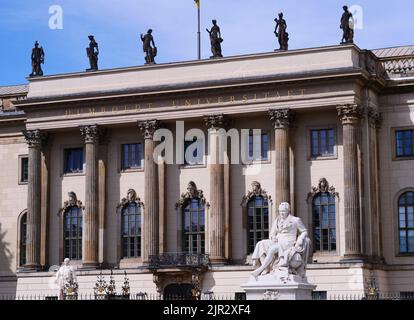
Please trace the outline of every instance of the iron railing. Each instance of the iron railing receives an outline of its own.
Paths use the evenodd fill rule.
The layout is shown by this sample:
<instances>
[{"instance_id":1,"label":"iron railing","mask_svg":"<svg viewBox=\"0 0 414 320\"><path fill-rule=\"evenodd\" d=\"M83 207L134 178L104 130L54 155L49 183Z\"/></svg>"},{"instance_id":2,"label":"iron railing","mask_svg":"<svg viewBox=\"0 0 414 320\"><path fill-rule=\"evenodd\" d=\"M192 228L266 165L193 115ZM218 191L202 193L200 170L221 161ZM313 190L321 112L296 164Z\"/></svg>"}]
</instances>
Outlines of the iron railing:
<instances>
[{"instance_id":1,"label":"iron railing","mask_svg":"<svg viewBox=\"0 0 414 320\"><path fill-rule=\"evenodd\" d=\"M187 295L175 295L149 294L140 292L138 293L133 293L127 296L107 296L109 295L97 296L92 293L85 294L79 293L76 298L72 297L67 300L158 300L162 301L169 300L182 300L187 301L193 299ZM398 292L396 293L381 293L376 295L358 294L330 294L325 297L321 297L320 295L314 295L311 300L407 300L414 301L414 292ZM204 301L211 300L221 301L225 300L230 301L245 300L246 298L245 293L221 293L217 294L212 292L202 294L196 299ZM58 296L41 294L25 294L21 295L0 295L0 300L59 300Z\"/></svg>"},{"instance_id":2,"label":"iron railing","mask_svg":"<svg viewBox=\"0 0 414 320\"><path fill-rule=\"evenodd\" d=\"M177 268L196 267L198 268L203 267L207 268L210 264L209 254L200 254L178 253L165 253L160 255L153 255L149 256L149 267L154 269L171 268Z\"/></svg>"}]
</instances>

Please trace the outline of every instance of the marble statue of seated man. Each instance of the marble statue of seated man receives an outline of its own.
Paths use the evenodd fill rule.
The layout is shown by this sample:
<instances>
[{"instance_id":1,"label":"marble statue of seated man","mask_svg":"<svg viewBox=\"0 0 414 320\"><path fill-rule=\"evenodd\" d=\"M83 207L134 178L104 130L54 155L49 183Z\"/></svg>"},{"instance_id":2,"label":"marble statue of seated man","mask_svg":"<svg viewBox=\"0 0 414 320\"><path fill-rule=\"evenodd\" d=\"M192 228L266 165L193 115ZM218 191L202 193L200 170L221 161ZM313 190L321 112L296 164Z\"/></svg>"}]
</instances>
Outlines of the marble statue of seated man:
<instances>
[{"instance_id":1,"label":"marble statue of seated man","mask_svg":"<svg viewBox=\"0 0 414 320\"><path fill-rule=\"evenodd\" d=\"M254 266L260 265L252 274L257 280L260 275L264 275L274 270L287 270L289 274L296 274L304 277L307 262L309 254L310 242L307 231L301 219L290 214L290 207L289 203L282 203L279 207L279 214L272 226L269 239L258 242L252 257Z\"/></svg>"}]
</instances>

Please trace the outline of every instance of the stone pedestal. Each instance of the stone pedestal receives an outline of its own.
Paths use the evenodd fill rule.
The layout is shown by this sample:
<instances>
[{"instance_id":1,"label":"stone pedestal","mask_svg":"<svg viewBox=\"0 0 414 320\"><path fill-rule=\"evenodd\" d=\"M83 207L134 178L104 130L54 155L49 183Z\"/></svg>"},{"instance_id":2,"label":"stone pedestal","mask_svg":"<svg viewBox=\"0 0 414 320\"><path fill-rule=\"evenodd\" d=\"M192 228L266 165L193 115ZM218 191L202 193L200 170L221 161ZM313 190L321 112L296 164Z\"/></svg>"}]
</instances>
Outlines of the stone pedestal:
<instances>
[{"instance_id":1,"label":"stone pedestal","mask_svg":"<svg viewBox=\"0 0 414 320\"><path fill-rule=\"evenodd\" d=\"M307 279L296 275L292 275L286 276L278 274L268 274L260 277L256 280L252 275L246 284L241 285L241 287L246 293L247 300L312 300L312 293L317 287L307 282Z\"/></svg>"}]
</instances>

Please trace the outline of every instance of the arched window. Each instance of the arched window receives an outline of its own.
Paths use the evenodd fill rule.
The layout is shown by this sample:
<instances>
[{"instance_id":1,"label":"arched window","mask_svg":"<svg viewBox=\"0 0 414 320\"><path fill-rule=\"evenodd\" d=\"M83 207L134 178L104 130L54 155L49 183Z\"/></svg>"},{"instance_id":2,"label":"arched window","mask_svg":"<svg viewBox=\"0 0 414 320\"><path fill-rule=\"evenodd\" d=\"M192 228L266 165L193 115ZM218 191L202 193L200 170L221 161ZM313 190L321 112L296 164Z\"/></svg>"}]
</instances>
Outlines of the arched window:
<instances>
[{"instance_id":1,"label":"arched window","mask_svg":"<svg viewBox=\"0 0 414 320\"><path fill-rule=\"evenodd\" d=\"M176 205L176 209L180 209L182 213L182 240L183 242L182 249L185 253L196 254L205 254L205 231L206 201L203 194L203 191L198 189L196 185L193 181L190 181L187 188L187 192L182 194L180 201Z\"/></svg>"},{"instance_id":2,"label":"arched window","mask_svg":"<svg viewBox=\"0 0 414 320\"><path fill-rule=\"evenodd\" d=\"M399 235L400 253L414 253L414 192L410 191L404 193L400 196L398 201L399 215Z\"/></svg>"},{"instance_id":3,"label":"arched window","mask_svg":"<svg viewBox=\"0 0 414 320\"><path fill-rule=\"evenodd\" d=\"M269 238L269 210L268 201L261 196L254 196L248 203L248 254L253 253L256 245L259 241Z\"/></svg>"},{"instance_id":4,"label":"arched window","mask_svg":"<svg viewBox=\"0 0 414 320\"><path fill-rule=\"evenodd\" d=\"M136 202L131 202L122 209L122 216L121 221L122 229L121 231L122 237L121 241L122 245L122 258L136 258L141 257L141 246L142 224L142 216L141 209Z\"/></svg>"},{"instance_id":5,"label":"arched window","mask_svg":"<svg viewBox=\"0 0 414 320\"><path fill-rule=\"evenodd\" d=\"M188 253L195 254L205 254L205 206L201 202L199 198L194 198L189 201L187 206L183 209L184 233L184 251Z\"/></svg>"},{"instance_id":6,"label":"arched window","mask_svg":"<svg viewBox=\"0 0 414 320\"><path fill-rule=\"evenodd\" d=\"M64 212L64 257L73 260L82 260L82 234L83 224L82 209L76 206L69 206Z\"/></svg>"},{"instance_id":7,"label":"arched window","mask_svg":"<svg viewBox=\"0 0 414 320\"><path fill-rule=\"evenodd\" d=\"M309 195L312 199L312 212L313 234L313 239L314 251L337 251L336 216L336 198L338 195L335 191L334 187L330 186L326 179L322 177L319 181L318 187L313 187L312 191Z\"/></svg>"},{"instance_id":8,"label":"arched window","mask_svg":"<svg viewBox=\"0 0 414 320\"><path fill-rule=\"evenodd\" d=\"M333 195L326 192L322 192L315 196L313 200L313 215L314 237L314 246L316 251L336 251L336 221L335 202L335 198Z\"/></svg>"},{"instance_id":9,"label":"arched window","mask_svg":"<svg viewBox=\"0 0 414 320\"><path fill-rule=\"evenodd\" d=\"M254 252L256 244L262 240L269 238L269 223L270 219L269 212L269 206L272 202L271 198L264 189L261 188L261 184L254 180L251 185L251 189L243 198L241 205L243 208L243 220L248 222L242 224L246 226L244 232L246 232L247 242L243 243L246 247L248 255Z\"/></svg>"},{"instance_id":10,"label":"arched window","mask_svg":"<svg viewBox=\"0 0 414 320\"><path fill-rule=\"evenodd\" d=\"M27 231L27 212L21 216L20 221L20 249L19 247L20 258L19 262L20 266L24 266L26 263L26 251Z\"/></svg>"}]
</instances>

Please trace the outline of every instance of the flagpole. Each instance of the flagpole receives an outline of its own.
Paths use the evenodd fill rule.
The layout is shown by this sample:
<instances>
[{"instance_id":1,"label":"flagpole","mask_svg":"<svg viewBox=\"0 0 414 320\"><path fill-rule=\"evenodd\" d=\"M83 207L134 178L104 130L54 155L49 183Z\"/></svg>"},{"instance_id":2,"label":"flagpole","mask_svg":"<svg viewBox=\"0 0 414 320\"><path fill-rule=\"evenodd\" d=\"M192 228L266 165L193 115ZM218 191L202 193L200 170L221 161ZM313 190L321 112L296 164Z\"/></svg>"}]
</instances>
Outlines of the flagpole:
<instances>
[{"instance_id":1,"label":"flagpole","mask_svg":"<svg viewBox=\"0 0 414 320\"><path fill-rule=\"evenodd\" d=\"M201 31L200 33L201 26L200 15L201 17L200 10L200 3L199 1L197 8L198 6L198 60L201 60Z\"/></svg>"}]
</instances>

